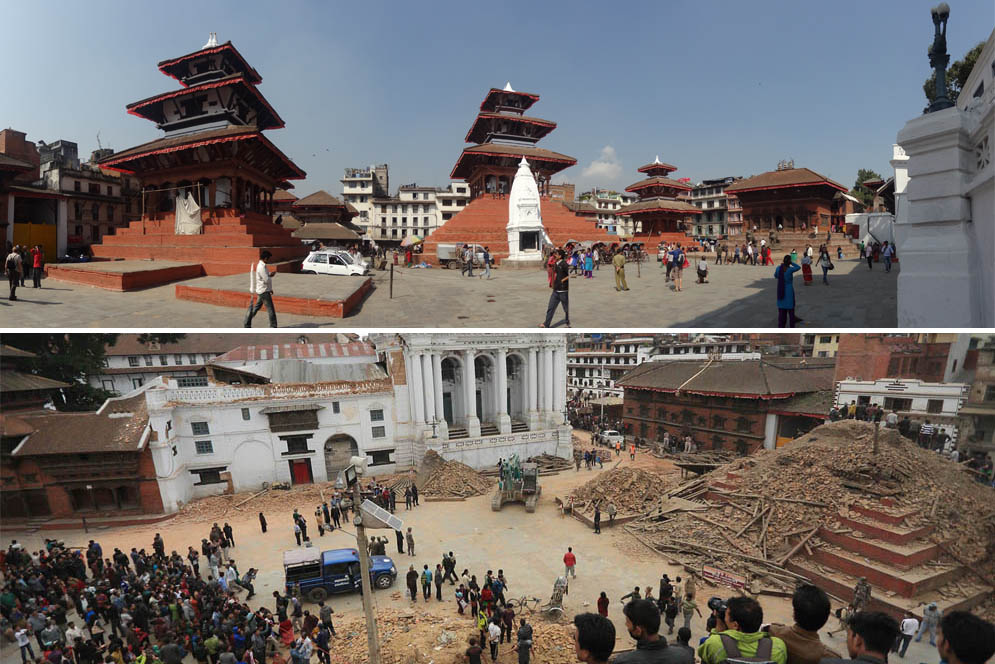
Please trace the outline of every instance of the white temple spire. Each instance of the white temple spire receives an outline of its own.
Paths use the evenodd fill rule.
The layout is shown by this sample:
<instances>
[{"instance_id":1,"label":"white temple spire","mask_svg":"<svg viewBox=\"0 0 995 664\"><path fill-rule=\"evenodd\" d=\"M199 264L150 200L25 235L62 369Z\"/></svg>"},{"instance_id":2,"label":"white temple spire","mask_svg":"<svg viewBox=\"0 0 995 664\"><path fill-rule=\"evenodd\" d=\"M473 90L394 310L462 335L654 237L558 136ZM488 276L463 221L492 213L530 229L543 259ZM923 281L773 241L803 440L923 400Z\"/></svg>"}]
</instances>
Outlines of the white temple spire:
<instances>
[{"instance_id":1,"label":"white temple spire","mask_svg":"<svg viewBox=\"0 0 995 664\"><path fill-rule=\"evenodd\" d=\"M503 89L503 91L511 92L515 92L510 83L510 81L508 81Z\"/></svg>"},{"instance_id":2,"label":"white temple spire","mask_svg":"<svg viewBox=\"0 0 995 664\"><path fill-rule=\"evenodd\" d=\"M657 155L653 163L656 164L658 164L663 163L660 160L658 155Z\"/></svg>"}]
</instances>

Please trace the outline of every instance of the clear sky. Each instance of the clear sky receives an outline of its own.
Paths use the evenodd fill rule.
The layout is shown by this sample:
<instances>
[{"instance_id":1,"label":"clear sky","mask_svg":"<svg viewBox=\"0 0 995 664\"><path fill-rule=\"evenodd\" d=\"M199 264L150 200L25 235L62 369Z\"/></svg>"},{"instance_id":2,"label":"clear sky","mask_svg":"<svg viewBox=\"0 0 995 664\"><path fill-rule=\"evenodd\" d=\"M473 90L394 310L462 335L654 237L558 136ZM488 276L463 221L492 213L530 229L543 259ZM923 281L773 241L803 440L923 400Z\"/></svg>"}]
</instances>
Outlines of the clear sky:
<instances>
[{"instance_id":1,"label":"clear sky","mask_svg":"<svg viewBox=\"0 0 995 664\"><path fill-rule=\"evenodd\" d=\"M310 175L295 187L299 196L321 188L338 195L343 168L389 162L392 188L409 183L445 186L486 90L510 82L515 89L542 95L529 114L559 123L539 145L577 158L578 163L557 178L579 186L623 187L641 178L635 169L656 157L680 167L674 177L707 178L760 173L787 158L851 187L858 168L869 167L888 175L892 145L900 128L926 106L921 84L930 73L926 53L934 32L928 9L939 0L833 1L796 0L599 2L548 0L486 2L398 1L167 2L131 1L48 2L4 0L5 36L0 42L0 125L27 132L29 140L73 140L87 158L98 142L119 151L162 135L151 122L126 114L126 104L179 86L155 68L158 61L198 50L212 30L233 43L263 77L260 89L287 124L267 135ZM947 42L953 60L989 36L995 23L993 0L952 0Z\"/></svg>"}]
</instances>

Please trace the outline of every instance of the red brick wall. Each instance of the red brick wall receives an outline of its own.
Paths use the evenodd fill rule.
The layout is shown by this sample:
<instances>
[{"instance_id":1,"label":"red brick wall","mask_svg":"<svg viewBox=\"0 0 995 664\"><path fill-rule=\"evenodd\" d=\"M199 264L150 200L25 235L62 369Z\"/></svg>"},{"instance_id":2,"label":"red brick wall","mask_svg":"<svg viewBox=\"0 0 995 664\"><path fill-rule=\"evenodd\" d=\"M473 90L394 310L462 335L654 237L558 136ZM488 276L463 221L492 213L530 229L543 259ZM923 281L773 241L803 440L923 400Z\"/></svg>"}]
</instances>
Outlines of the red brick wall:
<instances>
[{"instance_id":1,"label":"red brick wall","mask_svg":"<svg viewBox=\"0 0 995 664\"><path fill-rule=\"evenodd\" d=\"M659 440L665 432L682 436L689 431L700 449L716 449L718 443L725 450L739 450L739 440L745 441L747 454L763 448L764 424L768 408L766 403L755 400L709 397L689 395L678 396L668 393L632 389L627 387L624 392L623 421L627 433L654 441ZM737 429L737 421L741 417L748 423L748 428L742 431ZM685 410L690 414L690 420L685 420ZM646 424L646 436L642 432L642 424ZM717 417L724 418L724 422L715 421ZM646 409L642 415L641 407Z\"/></svg>"},{"instance_id":2,"label":"red brick wall","mask_svg":"<svg viewBox=\"0 0 995 664\"><path fill-rule=\"evenodd\" d=\"M12 129L5 129L0 132L0 152L16 159L35 165L35 169L19 175L13 180L16 182L32 182L40 178L40 156L34 143L26 140L26 134Z\"/></svg>"},{"instance_id":3,"label":"red brick wall","mask_svg":"<svg viewBox=\"0 0 995 664\"><path fill-rule=\"evenodd\" d=\"M143 513L164 513L164 507L156 475L152 453L147 445L140 455L139 464L139 474L140 478L139 491L139 503Z\"/></svg>"},{"instance_id":4,"label":"red brick wall","mask_svg":"<svg viewBox=\"0 0 995 664\"><path fill-rule=\"evenodd\" d=\"M942 382L947 358L950 347L950 343L919 343L911 336L899 336L864 334L842 334L840 338L835 377L836 382L848 378L867 381L889 378L913 378L928 382Z\"/></svg>"}]
</instances>

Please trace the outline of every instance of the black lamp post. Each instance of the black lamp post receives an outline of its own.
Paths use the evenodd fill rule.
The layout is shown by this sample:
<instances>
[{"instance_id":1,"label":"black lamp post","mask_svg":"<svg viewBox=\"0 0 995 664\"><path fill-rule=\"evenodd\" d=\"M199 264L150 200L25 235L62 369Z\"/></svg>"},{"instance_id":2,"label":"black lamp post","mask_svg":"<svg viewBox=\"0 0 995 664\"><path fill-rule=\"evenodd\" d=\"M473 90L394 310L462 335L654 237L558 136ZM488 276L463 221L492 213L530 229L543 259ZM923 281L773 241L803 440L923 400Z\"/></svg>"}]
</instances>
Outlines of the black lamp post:
<instances>
[{"instance_id":1,"label":"black lamp post","mask_svg":"<svg viewBox=\"0 0 995 664\"><path fill-rule=\"evenodd\" d=\"M946 70L950 58L947 52L946 37L946 27L950 12L950 8L946 2L942 2L931 10L931 15L935 30L933 43L928 50L929 61L934 70L935 82L935 99L928 107L927 112L933 112L953 107L954 103L947 97Z\"/></svg>"}]
</instances>

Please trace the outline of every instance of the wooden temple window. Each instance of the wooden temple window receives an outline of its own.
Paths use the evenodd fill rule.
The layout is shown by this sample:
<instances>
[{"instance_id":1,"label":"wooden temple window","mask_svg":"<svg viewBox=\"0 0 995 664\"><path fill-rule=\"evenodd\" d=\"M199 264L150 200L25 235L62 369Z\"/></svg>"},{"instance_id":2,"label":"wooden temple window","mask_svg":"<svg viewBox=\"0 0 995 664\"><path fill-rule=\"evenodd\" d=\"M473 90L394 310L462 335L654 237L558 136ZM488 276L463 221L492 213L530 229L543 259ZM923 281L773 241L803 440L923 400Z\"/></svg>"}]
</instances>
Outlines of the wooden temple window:
<instances>
[{"instance_id":1,"label":"wooden temple window","mask_svg":"<svg viewBox=\"0 0 995 664\"><path fill-rule=\"evenodd\" d=\"M747 432L751 431L752 427L752 423L750 419L742 416L736 419L736 430L742 432Z\"/></svg>"}]
</instances>

